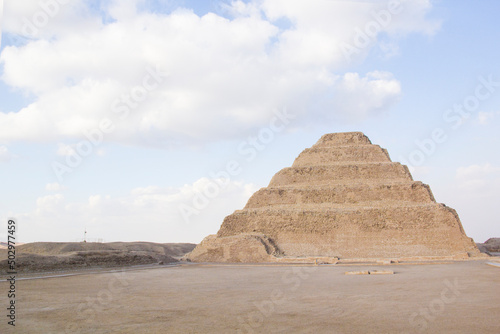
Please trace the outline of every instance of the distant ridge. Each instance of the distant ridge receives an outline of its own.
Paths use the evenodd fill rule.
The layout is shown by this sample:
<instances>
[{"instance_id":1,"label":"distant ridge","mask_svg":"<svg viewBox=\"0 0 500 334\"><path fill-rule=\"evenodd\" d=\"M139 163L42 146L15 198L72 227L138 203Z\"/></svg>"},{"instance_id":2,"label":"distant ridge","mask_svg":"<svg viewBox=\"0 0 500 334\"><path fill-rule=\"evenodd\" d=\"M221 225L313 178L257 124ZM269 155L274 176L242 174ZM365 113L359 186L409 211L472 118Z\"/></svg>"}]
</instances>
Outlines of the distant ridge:
<instances>
[{"instance_id":1,"label":"distant ridge","mask_svg":"<svg viewBox=\"0 0 500 334\"><path fill-rule=\"evenodd\" d=\"M74 270L100 267L98 268L123 267L147 264L163 264L175 262L194 248L196 244L179 243L126 242L98 243L88 242L35 242L16 246L16 268L18 272L36 272L70 270ZM7 259L8 249L0 249L0 274L5 274L7 269Z\"/></svg>"},{"instance_id":2,"label":"distant ridge","mask_svg":"<svg viewBox=\"0 0 500 334\"><path fill-rule=\"evenodd\" d=\"M8 247L8 242L0 242L0 249L7 249ZM16 247L24 244L25 243L23 243L15 243L15 245Z\"/></svg>"}]
</instances>

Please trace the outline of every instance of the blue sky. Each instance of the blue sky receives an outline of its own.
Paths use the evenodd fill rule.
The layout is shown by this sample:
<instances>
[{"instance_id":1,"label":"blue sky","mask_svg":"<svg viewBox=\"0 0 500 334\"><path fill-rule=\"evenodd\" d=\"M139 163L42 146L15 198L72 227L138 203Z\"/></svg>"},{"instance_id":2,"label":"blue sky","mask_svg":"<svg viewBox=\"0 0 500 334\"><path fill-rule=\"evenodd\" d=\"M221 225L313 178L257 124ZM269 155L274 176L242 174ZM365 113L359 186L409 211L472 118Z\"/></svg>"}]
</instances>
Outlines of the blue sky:
<instances>
[{"instance_id":1,"label":"blue sky","mask_svg":"<svg viewBox=\"0 0 500 334\"><path fill-rule=\"evenodd\" d=\"M307 1L273 0L237 1L89 1L29 0L3 3L2 36L0 55L0 218L17 217L20 241L80 241L86 228L90 240L118 241L199 242L206 235L216 233L225 216L242 207L253 192L266 185L277 171L291 165L296 156L326 132L363 131L373 142L387 148L393 160L408 163L415 179L430 184L437 201L457 209L467 234L479 242L500 235L496 206L500 197L500 159L498 155L500 122L500 56L498 15L500 4L496 1L346 1L324 0ZM4 239L6 228L0 231L0 239Z\"/></svg>"}]
</instances>

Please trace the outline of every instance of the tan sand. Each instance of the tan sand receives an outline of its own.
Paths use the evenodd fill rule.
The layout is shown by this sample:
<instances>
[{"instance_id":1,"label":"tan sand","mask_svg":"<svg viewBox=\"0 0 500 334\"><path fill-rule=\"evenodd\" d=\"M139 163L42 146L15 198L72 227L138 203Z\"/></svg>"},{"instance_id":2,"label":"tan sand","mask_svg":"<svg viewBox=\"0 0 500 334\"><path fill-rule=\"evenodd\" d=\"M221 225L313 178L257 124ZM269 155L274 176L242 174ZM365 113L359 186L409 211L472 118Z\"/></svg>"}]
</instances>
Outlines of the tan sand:
<instances>
[{"instance_id":1,"label":"tan sand","mask_svg":"<svg viewBox=\"0 0 500 334\"><path fill-rule=\"evenodd\" d=\"M482 260L442 264L368 266L364 265L349 266L337 265L309 266L275 265L212 265L196 264L126 272L120 274L106 273L34 280L17 281L17 319L15 331L8 328L3 313L0 328L0 333L414 333L500 333L500 268L488 265ZM366 270L393 270L394 275L345 275L345 271L362 271ZM7 282L1 281L0 290L6 292Z\"/></svg>"}]
</instances>

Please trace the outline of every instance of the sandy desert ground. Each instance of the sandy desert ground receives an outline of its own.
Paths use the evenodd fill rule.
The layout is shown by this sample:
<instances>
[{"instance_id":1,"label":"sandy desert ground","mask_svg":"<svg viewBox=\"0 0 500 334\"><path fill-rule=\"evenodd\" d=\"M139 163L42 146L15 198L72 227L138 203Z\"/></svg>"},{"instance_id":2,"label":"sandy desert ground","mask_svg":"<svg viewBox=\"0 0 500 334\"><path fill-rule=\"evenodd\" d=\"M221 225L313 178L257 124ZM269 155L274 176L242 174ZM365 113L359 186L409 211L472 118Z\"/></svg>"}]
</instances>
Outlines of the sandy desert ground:
<instances>
[{"instance_id":1,"label":"sandy desert ground","mask_svg":"<svg viewBox=\"0 0 500 334\"><path fill-rule=\"evenodd\" d=\"M64 277L24 280L17 281L17 317L15 330L6 324L5 315L0 326L1 333L255 333L500 333L500 267L486 265L487 259L443 264L398 265L376 266L347 266L331 265L307 266L184 264L121 272L93 273ZM344 275L346 270L391 269L395 275ZM0 290L7 291L7 282L1 281ZM2 303L7 300L2 292Z\"/></svg>"}]
</instances>

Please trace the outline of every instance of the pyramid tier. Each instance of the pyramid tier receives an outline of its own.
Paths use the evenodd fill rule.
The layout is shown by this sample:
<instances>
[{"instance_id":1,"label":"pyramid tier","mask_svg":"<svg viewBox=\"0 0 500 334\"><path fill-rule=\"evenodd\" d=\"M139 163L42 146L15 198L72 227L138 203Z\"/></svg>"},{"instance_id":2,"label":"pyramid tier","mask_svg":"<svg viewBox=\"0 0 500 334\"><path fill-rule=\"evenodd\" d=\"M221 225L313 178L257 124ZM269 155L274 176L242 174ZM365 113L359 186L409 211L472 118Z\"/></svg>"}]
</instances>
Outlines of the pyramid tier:
<instances>
[{"instance_id":1,"label":"pyramid tier","mask_svg":"<svg viewBox=\"0 0 500 334\"><path fill-rule=\"evenodd\" d=\"M407 167L395 162L390 162L386 163L364 163L328 166L294 167L285 168L274 175L268 187L276 187L307 184L312 185L335 183L346 183L350 180L390 180L398 182L412 181L411 175Z\"/></svg>"},{"instance_id":2,"label":"pyramid tier","mask_svg":"<svg viewBox=\"0 0 500 334\"><path fill-rule=\"evenodd\" d=\"M357 145L370 145L372 144L368 137L361 132L346 132L344 133L332 133L323 135L313 147L332 147L336 146Z\"/></svg>"},{"instance_id":3,"label":"pyramid tier","mask_svg":"<svg viewBox=\"0 0 500 334\"><path fill-rule=\"evenodd\" d=\"M270 208L240 210L226 217L217 235L223 237L251 232L264 234L272 240L286 256L336 256L342 258L360 258L430 256L447 256L475 250L473 242L465 235L457 215L454 210L442 204L429 203L401 206L338 208L318 208L314 209L304 208L299 209L292 206L281 206L277 209Z\"/></svg>"},{"instance_id":4,"label":"pyramid tier","mask_svg":"<svg viewBox=\"0 0 500 334\"><path fill-rule=\"evenodd\" d=\"M387 151L376 145L360 145L358 146L319 147L314 147L304 150L295 160L292 167L314 166L327 165L335 165L348 163L353 164L359 162L391 162Z\"/></svg>"},{"instance_id":5,"label":"pyramid tier","mask_svg":"<svg viewBox=\"0 0 500 334\"><path fill-rule=\"evenodd\" d=\"M378 205L383 205L389 202L404 202L427 203L434 202L434 198L429 186L417 181L412 182L396 183L356 183L314 187L309 186L299 187L263 188L253 194L247 203L245 209L273 206L280 205L297 205L301 207L305 205L319 205L323 203L330 205L337 204L349 204L353 205L367 203L378 203Z\"/></svg>"}]
</instances>

